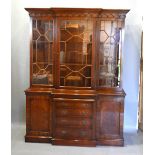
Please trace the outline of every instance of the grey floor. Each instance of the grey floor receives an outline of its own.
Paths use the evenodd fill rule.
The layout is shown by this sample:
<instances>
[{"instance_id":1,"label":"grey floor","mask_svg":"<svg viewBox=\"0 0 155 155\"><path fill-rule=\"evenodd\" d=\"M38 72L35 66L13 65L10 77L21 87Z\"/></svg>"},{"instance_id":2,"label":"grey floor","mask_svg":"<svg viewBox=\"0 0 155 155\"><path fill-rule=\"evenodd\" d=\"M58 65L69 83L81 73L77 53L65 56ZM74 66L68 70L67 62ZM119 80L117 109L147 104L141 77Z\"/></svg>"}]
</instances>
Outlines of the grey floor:
<instances>
[{"instance_id":1,"label":"grey floor","mask_svg":"<svg viewBox=\"0 0 155 155\"><path fill-rule=\"evenodd\" d=\"M35 143L25 143L24 141L25 129L25 125L21 125L13 124L12 127L11 145L11 149L12 155L142 155L143 145L143 136L142 132L139 131L138 133L132 132L128 133L130 132L124 134L125 140L125 146L123 147L100 146L94 147L79 147L69 146L71 147L65 146L52 146L51 144Z\"/></svg>"}]
</instances>

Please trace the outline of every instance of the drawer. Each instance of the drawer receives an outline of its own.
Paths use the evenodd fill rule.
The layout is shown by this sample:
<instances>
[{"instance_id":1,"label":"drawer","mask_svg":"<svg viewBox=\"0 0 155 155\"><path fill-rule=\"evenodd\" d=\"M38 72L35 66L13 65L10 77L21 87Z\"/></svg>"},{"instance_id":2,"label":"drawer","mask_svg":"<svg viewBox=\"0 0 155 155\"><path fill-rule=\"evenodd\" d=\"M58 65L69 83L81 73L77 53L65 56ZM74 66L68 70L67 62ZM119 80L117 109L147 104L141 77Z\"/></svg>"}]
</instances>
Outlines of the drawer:
<instances>
[{"instance_id":1,"label":"drawer","mask_svg":"<svg viewBox=\"0 0 155 155\"><path fill-rule=\"evenodd\" d=\"M65 126L71 127L74 128L72 127L77 128L82 128L80 127L87 128L92 128L92 120L87 118L81 118L83 119L79 118L67 118L63 117L62 119L62 117L58 117L57 119L56 117L56 126L60 126L58 127Z\"/></svg>"},{"instance_id":2,"label":"drawer","mask_svg":"<svg viewBox=\"0 0 155 155\"><path fill-rule=\"evenodd\" d=\"M85 108L90 109L94 106L93 105L94 100L90 99L86 100L82 99L84 100L78 99L67 99L61 98L63 99L59 98L58 98L54 99L54 100L56 104L56 106L55 104L56 108L83 108L81 109Z\"/></svg>"},{"instance_id":3,"label":"drawer","mask_svg":"<svg viewBox=\"0 0 155 155\"><path fill-rule=\"evenodd\" d=\"M79 138L84 139L91 139L92 137L92 130L77 129L69 128L56 128L54 136L55 138L59 138L72 139L76 139L74 138L81 139Z\"/></svg>"},{"instance_id":4,"label":"drawer","mask_svg":"<svg viewBox=\"0 0 155 155\"><path fill-rule=\"evenodd\" d=\"M69 116L82 117L90 117L88 118L92 117L92 109L57 109L55 110L56 114L56 117L64 116L71 117Z\"/></svg>"}]
</instances>

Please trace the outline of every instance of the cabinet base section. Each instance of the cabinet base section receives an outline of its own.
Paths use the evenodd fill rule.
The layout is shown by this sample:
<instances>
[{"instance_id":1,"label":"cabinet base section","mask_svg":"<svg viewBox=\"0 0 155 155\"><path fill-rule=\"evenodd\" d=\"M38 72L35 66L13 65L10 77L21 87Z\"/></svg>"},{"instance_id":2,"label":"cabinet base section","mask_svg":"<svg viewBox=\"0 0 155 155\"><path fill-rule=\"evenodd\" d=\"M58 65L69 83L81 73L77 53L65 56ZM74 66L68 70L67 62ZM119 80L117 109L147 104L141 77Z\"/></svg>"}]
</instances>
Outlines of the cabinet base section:
<instances>
[{"instance_id":1,"label":"cabinet base section","mask_svg":"<svg viewBox=\"0 0 155 155\"><path fill-rule=\"evenodd\" d=\"M72 146L84 146L95 147L96 145L96 141L94 140L72 140L58 139L51 139L52 143L52 145L57 145Z\"/></svg>"},{"instance_id":2,"label":"cabinet base section","mask_svg":"<svg viewBox=\"0 0 155 155\"><path fill-rule=\"evenodd\" d=\"M102 145L115 146L124 146L124 139L100 139L98 140L97 141L97 145Z\"/></svg>"},{"instance_id":3,"label":"cabinet base section","mask_svg":"<svg viewBox=\"0 0 155 155\"><path fill-rule=\"evenodd\" d=\"M99 145L116 146L124 146L124 139L100 139L96 141L97 140L73 140L65 139L67 140L63 139L52 139L52 137L40 136L25 136L25 142L43 143L52 143L52 145L56 145L71 146L81 146L96 147L94 146Z\"/></svg>"},{"instance_id":4,"label":"cabinet base section","mask_svg":"<svg viewBox=\"0 0 155 155\"><path fill-rule=\"evenodd\" d=\"M27 136L26 134L25 138L25 142L29 142L40 143L51 143L51 138L53 137L39 136Z\"/></svg>"}]
</instances>

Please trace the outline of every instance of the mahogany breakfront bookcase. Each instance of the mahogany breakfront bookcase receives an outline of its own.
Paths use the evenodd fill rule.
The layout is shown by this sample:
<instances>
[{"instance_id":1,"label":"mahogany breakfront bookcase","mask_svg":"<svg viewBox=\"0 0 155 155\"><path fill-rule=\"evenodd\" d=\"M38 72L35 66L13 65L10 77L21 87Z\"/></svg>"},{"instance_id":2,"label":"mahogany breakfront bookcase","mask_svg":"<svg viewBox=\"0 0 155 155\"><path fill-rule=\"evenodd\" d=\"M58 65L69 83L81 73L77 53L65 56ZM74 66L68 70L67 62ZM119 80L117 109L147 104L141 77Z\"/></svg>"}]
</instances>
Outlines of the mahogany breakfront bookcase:
<instances>
[{"instance_id":1,"label":"mahogany breakfront bookcase","mask_svg":"<svg viewBox=\"0 0 155 155\"><path fill-rule=\"evenodd\" d=\"M46 142L55 145L95 146L98 145L114 145L123 146L124 144L123 133L124 101L125 93L121 86L121 68L122 32L126 15L129 10L111 10L91 8L26 8L31 18L30 53L30 88L25 91L26 95L26 129L25 142Z\"/></svg>"}]
</instances>

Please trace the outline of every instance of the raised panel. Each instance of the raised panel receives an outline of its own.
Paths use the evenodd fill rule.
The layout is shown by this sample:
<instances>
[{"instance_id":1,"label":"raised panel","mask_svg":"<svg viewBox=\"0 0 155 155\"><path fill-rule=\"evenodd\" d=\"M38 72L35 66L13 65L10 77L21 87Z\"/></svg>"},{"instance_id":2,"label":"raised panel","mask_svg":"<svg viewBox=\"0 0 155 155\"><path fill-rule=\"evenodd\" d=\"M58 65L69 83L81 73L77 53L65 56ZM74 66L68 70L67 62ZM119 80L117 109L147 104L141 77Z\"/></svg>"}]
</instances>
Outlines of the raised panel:
<instances>
[{"instance_id":1,"label":"raised panel","mask_svg":"<svg viewBox=\"0 0 155 155\"><path fill-rule=\"evenodd\" d=\"M97 105L97 138L100 139L116 139L121 138L122 134L122 125L123 119L122 121L123 113L123 106L122 99L118 97L101 97L98 102Z\"/></svg>"},{"instance_id":2,"label":"raised panel","mask_svg":"<svg viewBox=\"0 0 155 155\"><path fill-rule=\"evenodd\" d=\"M50 130L50 110L51 108L50 103L50 99L48 95L34 95L32 96L27 96L28 100L27 105L27 122L29 134L36 135L42 135L47 136L47 133L49 136Z\"/></svg>"},{"instance_id":3,"label":"raised panel","mask_svg":"<svg viewBox=\"0 0 155 155\"><path fill-rule=\"evenodd\" d=\"M104 104L103 102L100 110L101 110L100 118L101 116L100 125L100 129L101 135L111 135L111 134L115 135L119 135L120 131L119 130L120 118L119 114L120 116L120 103L110 102L104 102Z\"/></svg>"}]
</instances>

